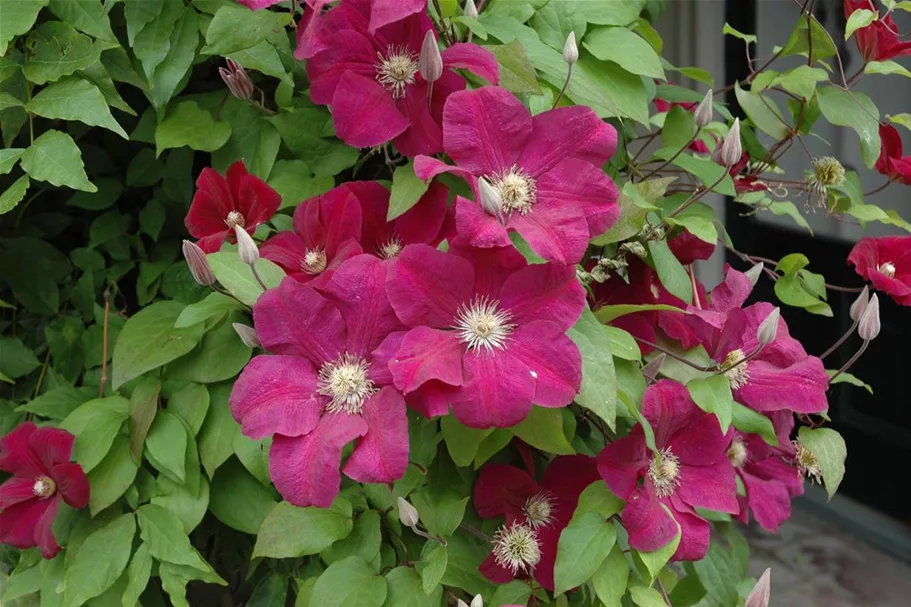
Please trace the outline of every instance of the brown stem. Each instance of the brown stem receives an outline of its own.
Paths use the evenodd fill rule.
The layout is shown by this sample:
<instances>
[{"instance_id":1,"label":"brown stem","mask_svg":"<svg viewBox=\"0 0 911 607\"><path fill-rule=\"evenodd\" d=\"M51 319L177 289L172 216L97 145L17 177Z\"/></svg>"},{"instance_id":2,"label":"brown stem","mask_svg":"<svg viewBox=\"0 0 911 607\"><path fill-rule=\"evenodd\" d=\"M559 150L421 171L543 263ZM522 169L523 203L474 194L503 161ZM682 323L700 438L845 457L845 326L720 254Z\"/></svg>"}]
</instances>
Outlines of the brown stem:
<instances>
[{"instance_id":1,"label":"brown stem","mask_svg":"<svg viewBox=\"0 0 911 607\"><path fill-rule=\"evenodd\" d=\"M894 182L890 179L884 184L868 192L863 193L863 197L871 196L883 190L889 186Z\"/></svg>"},{"instance_id":2,"label":"brown stem","mask_svg":"<svg viewBox=\"0 0 911 607\"><path fill-rule=\"evenodd\" d=\"M493 539L476 528L464 522L459 524L459 528L464 530L478 538L490 543L492 543Z\"/></svg>"},{"instance_id":3,"label":"brown stem","mask_svg":"<svg viewBox=\"0 0 911 607\"><path fill-rule=\"evenodd\" d=\"M567 76L564 83L553 104L552 109L556 108L566 91L571 78L572 70L572 64L569 62Z\"/></svg>"},{"instance_id":4,"label":"brown stem","mask_svg":"<svg viewBox=\"0 0 911 607\"><path fill-rule=\"evenodd\" d=\"M869 341L864 341L860 349L829 379L830 386L836 378L843 373L854 364L865 351L869 345Z\"/></svg>"},{"instance_id":5,"label":"brown stem","mask_svg":"<svg viewBox=\"0 0 911 607\"><path fill-rule=\"evenodd\" d=\"M638 337L636 336L632 336L636 341L650 347L655 350L663 353L693 368L703 372L708 372L713 370L713 367L704 367L694 363L679 355L666 349L659 345Z\"/></svg>"},{"instance_id":6,"label":"brown stem","mask_svg":"<svg viewBox=\"0 0 911 607\"><path fill-rule=\"evenodd\" d=\"M687 149L697 138L701 131L701 127L697 127L696 131L689 141L676 151L672 157L667 160L661 165L647 174L641 179L646 180L653 175L659 172L669 165Z\"/></svg>"},{"instance_id":7,"label":"brown stem","mask_svg":"<svg viewBox=\"0 0 911 607\"><path fill-rule=\"evenodd\" d=\"M853 334L860 322L855 320L850 329L843 335L831 346L824 352L819 356L820 360L823 360L836 350L840 346L844 343L851 334Z\"/></svg>"},{"instance_id":8,"label":"brown stem","mask_svg":"<svg viewBox=\"0 0 911 607\"><path fill-rule=\"evenodd\" d=\"M663 598L665 602L668 607L672 607L672 604L668 595L660 579L656 577L656 582Z\"/></svg>"}]
</instances>

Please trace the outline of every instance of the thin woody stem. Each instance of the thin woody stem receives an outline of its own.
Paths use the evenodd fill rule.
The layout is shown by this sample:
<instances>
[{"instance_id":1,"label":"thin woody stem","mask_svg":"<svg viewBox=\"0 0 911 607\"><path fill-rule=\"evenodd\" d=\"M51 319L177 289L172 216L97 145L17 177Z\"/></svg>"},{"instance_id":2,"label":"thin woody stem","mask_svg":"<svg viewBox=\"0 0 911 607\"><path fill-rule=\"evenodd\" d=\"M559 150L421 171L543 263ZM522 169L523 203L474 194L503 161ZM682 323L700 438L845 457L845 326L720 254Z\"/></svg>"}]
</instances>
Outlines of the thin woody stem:
<instances>
[{"instance_id":1,"label":"thin woody stem","mask_svg":"<svg viewBox=\"0 0 911 607\"><path fill-rule=\"evenodd\" d=\"M572 70L572 64L568 64L568 70L566 79L564 83L553 104L552 109L556 108L563 96L567 88L571 78Z\"/></svg>"},{"instance_id":2,"label":"thin woody stem","mask_svg":"<svg viewBox=\"0 0 911 607\"><path fill-rule=\"evenodd\" d=\"M692 137L666 161L661 165L644 176L642 179L645 180L656 174L668 166L688 148L697 138L701 132L702 128L698 127L696 131Z\"/></svg>"},{"instance_id":3,"label":"thin woody stem","mask_svg":"<svg viewBox=\"0 0 911 607\"><path fill-rule=\"evenodd\" d=\"M254 276L264 292L268 291L268 287L267 287L253 264L250 267Z\"/></svg>"},{"instance_id":4,"label":"thin woody stem","mask_svg":"<svg viewBox=\"0 0 911 607\"><path fill-rule=\"evenodd\" d=\"M850 368L859 358L865 351L869 345L869 341L864 341L861 347L833 376L829 378L829 384L831 385L834 380L839 376Z\"/></svg>"},{"instance_id":5,"label":"thin woody stem","mask_svg":"<svg viewBox=\"0 0 911 607\"><path fill-rule=\"evenodd\" d=\"M831 354L846 341L849 336L854 333L857 328L859 324L859 319L852 324L850 329L843 335L831 346L824 352L819 356L820 360L823 360Z\"/></svg>"},{"instance_id":6,"label":"thin woody stem","mask_svg":"<svg viewBox=\"0 0 911 607\"><path fill-rule=\"evenodd\" d=\"M638 337L634 336L633 337L636 341L645 345L657 351L661 352L674 359L700 371L707 372L712 371L715 367L704 367L692 362L681 356L666 349L659 345Z\"/></svg>"}]
</instances>

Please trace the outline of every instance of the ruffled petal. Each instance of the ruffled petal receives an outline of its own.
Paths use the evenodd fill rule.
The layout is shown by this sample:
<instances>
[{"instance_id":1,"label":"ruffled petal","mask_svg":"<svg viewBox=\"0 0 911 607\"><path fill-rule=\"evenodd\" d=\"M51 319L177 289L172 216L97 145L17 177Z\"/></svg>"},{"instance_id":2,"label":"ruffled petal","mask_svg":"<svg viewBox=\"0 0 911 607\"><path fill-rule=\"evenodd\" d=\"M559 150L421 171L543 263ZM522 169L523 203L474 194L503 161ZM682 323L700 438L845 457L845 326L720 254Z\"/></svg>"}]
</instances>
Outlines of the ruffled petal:
<instances>
[{"instance_id":1,"label":"ruffled petal","mask_svg":"<svg viewBox=\"0 0 911 607\"><path fill-rule=\"evenodd\" d=\"M389 269L386 285L389 300L400 320L410 327L425 325L437 328L447 328L451 326L460 306L470 298L475 275L470 263L456 256L448 254L426 245L414 244L404 248Z\"/></svg>"},{"instance_id":2,"label":"ruffled petal","mask_svg":"<svg viewBox=\"0 0 911 607\"><path fill-rule=\"evenodd\" d=\"M525 364L505 350L486 351L483 348L466 353L463 359L464 384L457 394L452 404L453 412L459 421L472 428L511 427L522 421L531 410L535 391L534 380Z\"/></svg>"},{"instance_id":3,"label":"ruffled petal","mask_svg":"<svg viewBox=\"0 0 911 607\"><path fill-rule=\"evenodd\" d=\"M711 309L718 312L727 312L734 309L741 308L753 290L753 283L745 274L725 265L725 279L711 291Z\"/></svg>"},{"instance_id":4,"label":"ruffled petal","mask_svg":"<svg viewBox=\"0 0 911 607\"><path fill-rule=\"evenodd\" d=\"M58 492L69 506L78 509L85 508L89 504L90 490L90 485L85 473L79 464L67 462L53 466L52 477L56 483Z\"/></svg>"},{"instance_id":5,"label":"ruffled petal","mask_svg":"<svg viewBox=\"0 0 911 607\"><path fill-rule=\"evenodd\" d=\"M527 499L538 492L538 484L525 470L504 464L490 463L482 467L475 483L473 495L473 503L478 514L481 518L490 519L511 514L521 517Z\"/></svg>"},{"instance_id":6,"label":"ruffled petal","mask_svg":"<svg viewBox=\"0 0 911 607\"><path fill-rule=\"evenodd\" d=\"M576 158L599 168L615 153L617 142L617 134L615 128L600 119L591 108L583 106L572 106L553 109L537 115L532 120L532 133L519 159L519 165L534 177L541 176L566 158Z\"/></svg>"},{"instance_id":7,"label":"ruffled petal","mask_svg":"<svg viewBox=\"0 0 911 607\"><path fill-rule=\"evenodd\" d=\"M507 345L508 353L523 362L534 381L534 404L545 407L562 407L570 404L579 390L582 378L581 355L577 346L565 333L564 329L555 323L541 320L523 324L516 329Z\"/></svg>"},{"instance_id":8,"label":"ruffled petal","mask_svg":"<svg viewBox=\"0 0 911 607\"><path fill-rule=\"evenodd\" d=\"M427 4L426 0L376 0L372 3L369 30L372 34L379 28L392 23L400 21L411 15L425 10Z\"/></svg>"},{"instance_id":9,"label":"ruffled petal","mask_svg":"<svg viewBox=\"0 0 911 607\"><path fill-rule=\"evenodd\" d=\"M703 418L711 416L702 412L692 401L688 391L683 385L675 381L666 379L659 381L648 388L643 398L642 412L651 425L655 435L655 441L658 448L663 450L670 442L672 437L679 432L683 433ZM718 434L721 434L719 426Z\"/></svg>"},{"instance_id":10,"label":"ruffled petal","mask_svg":"<svg viewBox=\"0 0 911 607\"><path fill-rule=\"evenodd\" d=\"M585 292L577 280L574 267L563 267L552 264L534 264L526 267L512 274L506 281L500 294L500 305L511 312L513 321L522 324L537 320L545 320L554 323L564 332L576 323L585 305Z\"/></svg>"},{"instance_id":11,"label":"ruffled petal","mask_svg":"<svg viewBox=\"0 0 911 607\"><path fill-rule=\"evenodd\" d=\"M397 356L404 338L407 333L406 331L397 331L388 335L383 341L370 355L370 366L368 370L368 377L375 385L380 386L392 385L394 381L389 365Z\"/></svg>"},{"instance_id":12,"label":"ruffled petal","mask_svg":"<svg viewBox=\"0 0 911 607\"><path fill-rule=\"evenodd\" d=\"M451 404L461 388L456 386L452 386L436 380L432 380L423 384L417 390L406 395L406 400L411 407L429 419L448 414Z\"/></svg>"},{"instance_id":13,"label":"ruffled petal","mask_svg":"<svg viewBox=\"0 0 911 607\"><path fill-rule=\"evenodd\" d=\"M495 85L499 84L499 65L495 56L488 50L475 44L467 43L456 43L443 50L441 54L444 68L457 69L464 69L484 79L490 84Z\"/></svg>"},{"instance_id":14,"label":"ruffled petal","mask_svg":"<svg viewBox=\"0 0 911 607\"><path fill-rule=\"evenodd\" d=\"M677 524L671 514L665 509L657 496L653 484L647 480L643 484L636 488L629 497L621 515L622 520L629 534L629 546L637 550L651 552L663 547L669 543L677 534Z\"/></svg>"},{"instance_id":15,"label":"ruffled petal","mask_svg":"<svg viewBox=\"0 0 911 607\"><path fill-rule=\"evenodd\" d=\"M252 231L257 226L272 218L281 205L281 196L263 180L254 175L248 173L243 161L237 161L228 167L226 171L226 177L236 205L236 209L243 215L247 232Z\"/></svg>"},{"instance_id":16,"label":"ruffled petal","mask_svg":"<svg viewBox=\"0 0 911 607\"><path fill-rule=\"evenodd\" d=\"M406 404L400 393L389 385L367 400L364 404L362 416L368 427L367 433L358 441L344 468L345 474L356 481L364 483L388 483L402 477L408 465L409 442L408 437L408 422L406 414Z\"/></svg>"},{"instance_id":17,"label":"ruffled petal","mask_svg":"<svg viewBox=\"0 0 911 607\"><path fill-rule=\"evenodd\" d=\"M226 231L225 221L229 212L235 209L235 202L225 177L213 169L207 167L202 170L196 181L196 191L185 219L185 226L190 234L197 238L201 238Z\"/></svg>"},{"instance_id":18,"label":"ruffled petal","mask_svg":"<svg viewBox=\"0 0 911 607\"><path fill-rule=\"evenodd\" d=\"M399 110L391 94L376 79L349 71L342 75L332 99L332 110L333 122L338 138L353 147L361 148L374 147L389 141L404 132L409 125L409 121Z\"/></svg>"},{"instance_id":19,"label":"ruffled petal","mask_svg":"<svg viewBox=\"0 0 911 607\"><path fill-rule=\"evenodd\" d=\"M310 84L310 97L315 104L328 105L334 103L334 95L338 88L342 77L349 72L375 81L376 69L374 65L377 60L376 51L368 39L360 33L351 30L333 31L333 43L328 51L318 53L305 63Z\"/></svg>"},{"instance_id":20,"label":"ruffled petal","mask_svg":"<svg viewBox=\"0 0 911 607\"><path fill-rule=\"evenodd\" d=\"M710 541L710 535L711 529L709 523L695 513L693 509L671 496L671 500L675 519L680 526L681 538L677 549L672 557L672 561L697 561L703 559L707 553Z\"/></svg>"},{"instance_id":21,"label":"ruffled petal","mask_svg":"<svg viewBox=\"0 0 911 607\"><path fill-rule=\"evenodd\" d=\"M620 438L606 445L597 457L598 472L611 490L622 499L629 500L637 485L639 477L649 467L649 457L643 431L641 425L635 425L628 436Z\"/></svg>"},{"instance_id":22,"label":"ruffled petal","mask_svg":"<svg viewBox=\"0 0 911 607\"><path fill-rule=\"evenodd\" d=\"M424 326L420 326L408 332L402 341L399 351L389 363L389 367L396 386L405 393L411 393L429 380L438 380L452 386L461 386L463 382L462 371L462 359L465 353L465 346L453 331L443 331Z\"/></svg>"},{"instance_id":23,"label":"ruffled petal","mask_svg":"<svg viewBox=\"0 0 911 607\"><path fill-rule=\"evenodd\" d=\"M755 519L764 530L774 533L782 523L790 517L791 511L791 497L786 486L778 481L763 479L744 472L741 476L747 495L747 502L750 511Z\"/></svg>"},{"instance_id":24,"label":"ruffled petal","mask_svg":"<svg viewBox=\"0 0 911 607\"><path fill-rule=\"evenodd\" d=\"M414 159L414 168L416 176L424 182L428 182L436 176L447 172L463 176L469 175L468 173L459 167L447 164L445 162L429 156L417 155Z\"/></svg>"}]
</instances>

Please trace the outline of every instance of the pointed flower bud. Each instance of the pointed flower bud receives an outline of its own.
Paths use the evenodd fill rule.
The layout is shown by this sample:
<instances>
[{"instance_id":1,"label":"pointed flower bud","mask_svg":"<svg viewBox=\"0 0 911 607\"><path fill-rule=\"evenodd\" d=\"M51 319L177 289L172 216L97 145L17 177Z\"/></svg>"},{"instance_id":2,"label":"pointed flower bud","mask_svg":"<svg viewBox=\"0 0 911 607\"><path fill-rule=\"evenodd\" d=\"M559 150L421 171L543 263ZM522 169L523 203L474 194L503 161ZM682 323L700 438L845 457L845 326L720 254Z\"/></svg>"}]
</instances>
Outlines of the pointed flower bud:
<instances>
[{"instance_id":1,"label":"pointed flower bud","mask_svg":"<svg viewBox=\"0 0 911 607\"><path fill-rule=\"evenodd\" d=\"M483 607L483 599L481 595L480 594L476 594L473 598L471 602L469 607Z\"/></svg>"},{"instance_id":2,"label":"pointed flower bud","mask_svg":"<svg viewBox=\"0 0 911 607\"><path fill-rule=\"evenodd\" d=\"M713 116L713 93L711 89L709 89L704 98L697 107L694 114L696 124L701 128L705 128L711 123Z\"/></svg>"},{"instance_id":3,"label":"pointed flower bud","mask_svg":"<svg viewBox=\"0 0 911 607\"><path fill-rule=\"evenodd\" d=\"M400 496L397 501L399 513L399 519L402 524L408 527L413 528L419 523L419 514L416 508L405 499Z\"/></svg>"},{"instance_id":4,"label":"pointed flower bud","mask_svg":"<svg viewBox=\"0 0 911 607\"><path fill-rule=\"evenodd\" d=\"M426 34L423 41L419 62L419 73L424 80L430 83L434 82L441 77L443 68L442 58L434 32L431 28Z\"/></svg>"},{"instance_id":5,"label":"pointed flower bud","mask_svg":"<svg viewBox=\"0 0 911 607\"><path fill-rule=\"evenodd\" d=\"M474 0L466 0L464 8L464 15L474 19L478 19L479 13Z\"/></svg>"},{"instance_id":6,"label":"pointed flower bud","mask_svg":"<svg viewBox=\"0 0 911 607\"><path fill-rule=\"evenodd\" d=\"M866 309L870 299L869 289L866 285L863 289L855 301L851 306L849 311L850 317L853 321L858 322Z\"/></svg>"},{"instance_id":7,"label":"pointed flower bud","mask_svg":"<svg viewBox=\"0 0 911 607\"><path fill-rule=\"evenodd\" d=\"M242 261L246 264L252 266L259 260L259 252L257 246L252 237L246 230L237 224L234 229L238 245L238 252Z\"/></svg>"},{"instance_id":8,"label":"pointed flower bud","mask_svg":"<svg viewBox=\"0 0 911 607\"><path fill-rule=\"evenodd\" d=\"M767 345L776 339L780 315L780 309L776 306L760 324L757 330L757 339L762 346Z\"/></svg>"},{"instance_id":9,"label":"pointed flower bud","mask_svg":"<svg viewBox=\"0 0 911 607\"><path fill-rule=\"evenodd\" d=\"M644 366L642 370L645 377L651 380L655 380L664 361L665 361L666 357L665 353L661 353Z\"/></svg>"},{"instance_id":10,"label":"pointed flower bud","mask_svg":"<svg viewBox=\"0 0 911 607\"><path fill-rule=\"evenodd\" d=\"M197 283L203 286L210 286L217 280L206 259L206 255L198 245L188 240L183 240L182 251L194 279Z\"/></svg>"},{"instance_id":11,"label":"pointed flower bud","mask_svg":"<svg viewBox=\"0 0 911 607\"><path fill-rule=\"evenodd\" d=\"M499 217L502 211L503 203L501 195L484 177L478 178L478 189L481 206L488 214Z\"/></svg>"},{"instance_id":12,"label":"pointed flower bud","mask_svg":"<svg viewBox=\"0 0 911 607\"><path fill-rule=\"evenodd\" d=\"M243 343L250 348L256 348L261 347L261 343L254 328L241 323L232 323L233 327Z\"/></svg>"},{"instance_id":13,"label":"pointed flower bud","mask_svg":"<svg viewBox=\"0 0 911 607\"><path fill-rule=\"evenodd\" d=\"M563 51L563 57L566 63L570 65L574 64L579 58L579 52L574 31L570 33L566 40Z\"/></svg>"},{"instance_id":14,"label":"pointed flower bud","mask_svg":"<svg viewBox=\"0 0 911 607\"><path fill-rule=\"evenodd\" d=\"M219 68L219 73L232 95L241 100L248 101L252 99L254 88L253 84L245 70L240 64L231 59L227 59L228 68Z\"/></svg>"},{"instance_id":15,"label":"pointed flower bud","mask_svg":"<svg viewBox=\"0 0 911 607\"><path fill-rule=\"evenodd\" d=\"M768 607L770 599L770 568L767 568L763 573L755 586L746 599L744 607Z\"/></svg>"},{"instance_id":16,"label":"pointed flower bud","mask_svg":"<svg viewBox=\"0 0 911 607\"><path fill-rule=\"evenodd\" d=\"M756 264L744 273L751 282L754 287L757 284L761 276L764 269L764 264L761 262Z\"/></svg>"},{"instance_id":17,"label":"pointed flower bud","mask_svg":"<svg viewBox=\"0 0 911 607\"><path fill-rule=\"evenodd\" d=\"M860 318L858 328L858 334L863 340L868 342L876 338L880 331L881 327L878 296L874 293Z\"/></svg>"},{"instance_id":18,"label":"pointed flower bud","mask_svg":"<svg viewBox=\"0 0 911 607\"><path fill-rule=\"evenodd\" d=\"M731 167L739 161L742 155L742 146L740 136L740 121L738 117L734 122L729 132L722 145L721 152L721 160L727 167Z\"/></svg>"},{"instance_id":19,"label":"pointed flower bud","mask_svg":"<svg viewBox=\"0 0 911 607\"><path fill-rule=\"evenodd\" d=\"M461 599L458 599L457 602L456 607L468 607L470 606Z\"/></svg>"}]
</instances>

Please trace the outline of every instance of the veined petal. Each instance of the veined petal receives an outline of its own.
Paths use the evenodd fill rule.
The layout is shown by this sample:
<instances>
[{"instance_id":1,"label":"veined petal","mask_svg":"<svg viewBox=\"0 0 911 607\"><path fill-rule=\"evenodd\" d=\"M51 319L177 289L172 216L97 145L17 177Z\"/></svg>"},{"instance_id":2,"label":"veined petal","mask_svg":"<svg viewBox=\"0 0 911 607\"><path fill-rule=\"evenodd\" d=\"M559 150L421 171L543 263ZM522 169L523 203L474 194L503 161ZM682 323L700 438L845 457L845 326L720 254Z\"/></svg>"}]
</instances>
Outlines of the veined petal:
<instances>
[{"instance_id":1,"label":"veined petal","mask_svg":"<svg viewBox=\"0 0 911 607\"><path fill-rule=\"evenodd\" d=\"M389 270L386 285L388 297L397 315L407 326L414 327L422 325L438 328L448 328L452 325L460 306L471 297L474 275L471 264L465 260L422 244L407 245L396 259Z\"/></svg>"},{"instance_id":2,"label":"veined petal","mask_svg":"<svg viewBox=\"0 0 911 607\"><path fill-rule=\"evenodd\" d=\"M489 83L496 86L499 82L499 65L495 56L488 50L475 44L467 43L456 43L443 50L441 54L445 68L456 69L465 69L472 73L485 79Z\"/></svg>"},{"instance_id":3,"label":"veined petal","mask_svg":"<svg viewBox=\"0 0 911 607\"><path fill-rule=\"evenodd\" d=\"M815 357L809 357L803 361L796 363L786 368L781 368L762 360L755 359L747 363L749 375L747 382L735 395L738 400L758 411L790 410L799 413L818 413L829 408L826 394L828 379L821 361Z\"/></svg>"},{"instance_id":4,"label":"veined petal","mask_svg":"<svg viewBox=\"0 0 911 607\"><path fill-rule=\"evenodd\" d=\"M581 355L577 347L560 326L549 321L534 321L519 326L512 335L507 346L509 354L521 360L526 366L535 383L534 404L546 407L562 407L571 403L579 390L582 378Z\"/></svg>"},{"instance_id":5,"label":"veined petal","mask_svg":"<svg viewBox=\"0 0 911 607\"><path fill-rule=\"evenodd\" d=\"M711 510L736 514L739 510L736 495L735 471L730 462L725 459L711 466L694 466L685 464L681 462L679 474L679 485L676 489L674 495L691 506L705 508Z\"/></svg>"},{"instance_id":6,"label":"veined petal","mask_svg":"<svg viewBox=\"0 0 911 607\"><path fill-rule=\"evenodd\" d=\"M545 259L561 265L573 265L581 261L588 246L589 236L589 227L581 209L567 206L554 199L540 199L528 214L512 213L506 226L519 232L535 252Z\"/></svg>"},{"instance_id":7,"label":"veined petal","mask_svg":"<svg viewBox=\"0 0 911 607\"><path fill-rule=\"evenodd\" d=\"M306 62L307 75L310 81L310 97L315 104L328 105L333 103L333 98L342 76L349 72L368 78L375 78L376 72L375 63L377 59L374 47L364 35L350 29L332 32L333 44L327 51L318 53Z\"/></svg>"},{"instance_id":8,"label":"veined petal","mask_svg":"<svg viewBox=\"0 0 911 607\"><path fill-rule=\"evenodd\" d=\"M501 247L513 246L505 228L499 219L485 212L480 205L457 195L455 202L457 236L453 239L456 243L480 248Z\"/></svg>"},{"instance_id":9,"label":"veined petal","mask_svg":"<svg viewBox=\"0 0 911 607\"><path fill-rule=\"evenodd\" d=\"M465 353L465 345L460 342L454 331L443 331L420 325L408 332L402 341L401 347L389 365L396 386L405 393L411 393L429 380L438 380L452 386L459 386L463 384L462 371L462 358Z\"/></svg>"},{"instance_id":10,"label":"veined petal","mask_svg":"<svg viewBox=\"0 0 911 607\"><path fill-rule=\"evenodd\" d=\"M409 121L399 110L391 94L375 79L350 71L343 74L339 80L331 105L334 126L338 137L348 145L360 148L374 147L387 142L399 135L409 127Z\"/></svg>"},{"instance_id":11,"label":"veined petal","mask_svg":"<svg viewBox=\"0 0 911 607\"><path fill-rule=\"evenodd\" d=\"M649 466L648 452L643 431L641 425L635 425L628 436L620 438L606 445L597 457L599 473L612 491L624 500L628 500L635 489L640 476Z\"/></svg>"},{"instance_id":12,"label":"veined petal","mask_svg":"<svg viewBox=\"0 0 911 607\"><path fill-rule=\"evenodd\" d=\"M522 421L531 410L534 396L534 380L525 364L505 350L486 351L482 348L467 353L463 358L464 383L452 404L453 414L464 424L472 428L510 427Z\"/></svg>"},{"instance_id":13,"label":"veined petal","mask_svg":"<svg viewBox=\"0 0 911 607\"><path fill-rule=\"evenodd\" d=\"M532 133L519 159L519 165L534 177L538 177L552 168L565 159L579 159L598 168L610 159L616 149L617 141L616 129L598 117L592 109L584 106L571 106L553 109L537 115L532 119Z\"/></svg>"},{"instance_id":14,"label":"veined petal","mask_svg":"<svg viewBox=\"0 0 911 607\"><path fill-rule=\"evenodd\" d=\"M577 321L585 305L585 292L577 280L574 267L563 267L552 264L533 264L519 270L511 275L506 281L500 294L501 305L512 313L514 322L525 323L537 320L545 320L553 323L565 332Z\"/></svg>"},{"instance_id":15,"label":"veined petal","mask_svg":"<svg viewBox=\"0 0 911 607\"><path fill-rule=\"evenodd\" d=\"M537 198L540 204L548 201L580 210L588 225L590 238L594 238L606 232L619 218L619 208L616 203L618 195L616 187L609 177L605 175L601 169L581 160L569 158L559 162L537 179Z\"/></svg>"},{"instance_id":16,"label":"veined petal","mask_svg":"<svg viewBox=\"0 0 911 607\"><path fill-rule=\"evenodd\" d=\"M78 463L67 462L55 465L51 471L52 477L57 485L58 494L73 508L80 509L88 506L90 494L90 486L86 474Z\"/></svg>"},{"instance_id":17,"label":"veined petal","mask_svg":"<svg viewBox=\"0 0 911 607\"><path fill-rule=\"evenodd\" d=\"M662 506L662 501L657 497L653 484L648 479L632 492L622 512L621 518L629 534L629 546L637 550L644 551L654 551L668 544L677 535L677 525L672 515Z\"/></svg>"},{"instance_id":18,"label":"veined petal","mask_svg":"<svg viewBox=\"0 0 911 607\"><path fill-rule=\"evenodd\" d=\"M538 484L525 470L504 464L490 463L482 467L475 483L473 495L473 503L478 514L482 518L490 519L509 514L521 515L527 499L538 492Z\"/></svg>"},{"instance_id":19,"label":"veined petal","mask_svg":"<svg viewBox=\"0 0 911 607\"><path fill-rule=\"evenodd\" d=\"M367 400L364 405L362 416L368 427L367 433L358 441L344 468L345 474L354 480L365 483L387 483L403 477L408 465L409 444L406 405L402 395L391 386L387 386Z\"/></svg>"}]
</instances>

